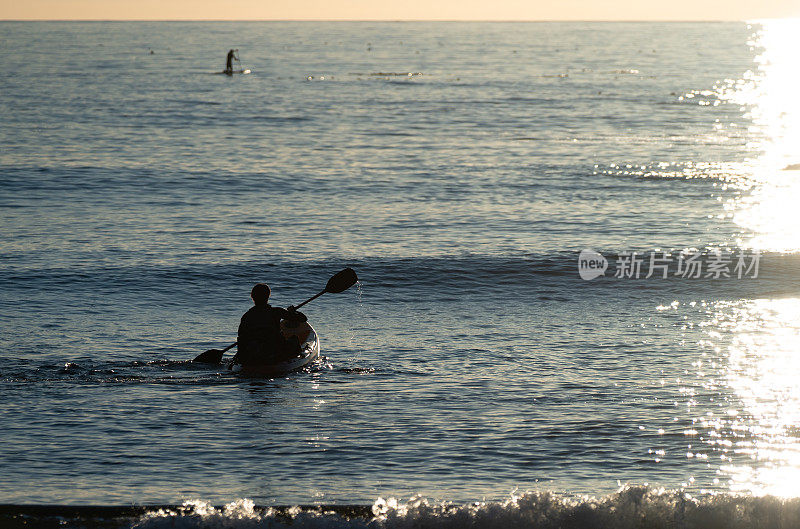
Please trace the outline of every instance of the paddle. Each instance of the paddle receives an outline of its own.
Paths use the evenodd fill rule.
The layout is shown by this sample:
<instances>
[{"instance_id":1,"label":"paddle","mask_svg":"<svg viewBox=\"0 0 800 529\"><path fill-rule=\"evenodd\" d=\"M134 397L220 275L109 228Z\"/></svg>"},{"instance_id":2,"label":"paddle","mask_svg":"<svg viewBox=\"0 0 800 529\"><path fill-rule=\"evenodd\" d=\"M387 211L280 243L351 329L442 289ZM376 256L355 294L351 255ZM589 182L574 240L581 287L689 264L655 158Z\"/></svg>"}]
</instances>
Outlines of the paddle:
<instances>
[{"instance_id":1,"label":"paddle","mask_svg":"<svg viewBox=\"0 0 800 529\"><path fill-rule=\"evenodd\" d=\"M207 363L212 364L216 364L220 363L223 355L227 351L237 345L236 342L221 350L215 349L208 350L199 355L193 359L193 362Z\"/></svg>"},{"instance_id":2,"label":"paddle","mask_svg":"<svg viewBox=\"0 0 800 529\"><path fill-rule=\"evenodd\" d=\"M348 267L339 272L330 278L326 286L322 291L296 306L293 308L297 309L326 293L340 293L348 289L358 281L357 275L353 269Z\"/></svg>"},{"instance_id":3,"label":"paddle","mask_svg":"<svg viewBox=\"0 0 800 529\"><path fill-rule=\"evenodd\" d=\"M348 267L331 277L322 291L303 302L292 308L296 309L301 307L326 293L340 293L348 289L358 281L358 277L353 269ZM234 343L222 350L216 349L209 350L197 356L193 361L195 362L217 364L221 362L223 354L238 344Z\"/></svg>"}]
</instances>

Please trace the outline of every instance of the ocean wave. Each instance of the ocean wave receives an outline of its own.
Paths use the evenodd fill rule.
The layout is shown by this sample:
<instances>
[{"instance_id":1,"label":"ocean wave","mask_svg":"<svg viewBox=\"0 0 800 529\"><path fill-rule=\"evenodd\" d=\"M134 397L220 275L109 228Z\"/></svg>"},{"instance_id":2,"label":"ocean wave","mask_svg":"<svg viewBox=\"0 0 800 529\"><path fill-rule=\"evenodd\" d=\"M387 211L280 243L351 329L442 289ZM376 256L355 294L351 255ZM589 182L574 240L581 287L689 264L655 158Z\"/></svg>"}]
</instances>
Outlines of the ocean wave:
<instances>
[{"instance_id":1,"label":"ocean wave","mask_svg":"<svg viewBox=\"0 0 800 529\"><path fill-rule=\"evenodd\" d=\"M281 527L325 529L342 528L385 529L493 529L497 528L542 529L623 529L674 528L697 529L771 529L794 528L800 526L800 498L785 499L771 496L741 496L729 494L709 494L696 498L678 490L665 490L639 486L624 488L613 494L600 497L574 497L552 492L528 492L500 501L459 504L431 501L417 496L406 501L379 498L371 505L341 505L262 507L247 499L240 499L219 507L196 499L179 506L91 507L51 506L0 506L0 523L12 525L46 526L49 521L57 522L62 527L90 527L145 529L178 528L276 528Z\"/></svg>"},{"instance_id":2,"label":"ocean wave","mask_svg":"<svg viewBox=\"0 0 800 529\"><path fill-rule=\"evenodd\" d=\"M283 283L304 291L313 290L332 273L347 265L358 270L362 283L371 287L404 287L482 286L493 287L531 285L535 277L547 276L551 278L578 279L578 259L581 248L548 252L512 255L491 255L471 254L422 257L372 257L317 259L275 256L269 262L261 259L231 263L186 262L174 265L160 263L139 265L115 265L86 263L81 266L62 266L57 262L36 267L8 264L0 273L0 286L21 289L27 288L72 289L83 286L111 292L140 285L155 293L162 289L174 294L175 284L208 287L217 284L228 284L231 279L241 283L266 274L282 278ZM599 247L590 248L600 253L609 261L609 267L603 278L590 283L578 282L583 285L619 284L654 285L672 283L708 284L714 287L729 286L737 280L733 268L739 256L744 256L749 264L758 254L759 268L756 278L752 272L746 278L754 285L768 286L776 282L790 289L799 278L800 253L758 252L748 247L660 248L649 247L615 248ZM731 277L709 278L705 267L699 277L690 279L674 274L681 251L688 257L696 253L704 264L716 259L717 253L731 264L727 272ZM615 267L623 256L629 256L636 251L636 257L643 260L639 279L615 278ZM670 261L669 279L645 278L651 256L663 257L665 253Z\"/></svg>"}]
</instances>

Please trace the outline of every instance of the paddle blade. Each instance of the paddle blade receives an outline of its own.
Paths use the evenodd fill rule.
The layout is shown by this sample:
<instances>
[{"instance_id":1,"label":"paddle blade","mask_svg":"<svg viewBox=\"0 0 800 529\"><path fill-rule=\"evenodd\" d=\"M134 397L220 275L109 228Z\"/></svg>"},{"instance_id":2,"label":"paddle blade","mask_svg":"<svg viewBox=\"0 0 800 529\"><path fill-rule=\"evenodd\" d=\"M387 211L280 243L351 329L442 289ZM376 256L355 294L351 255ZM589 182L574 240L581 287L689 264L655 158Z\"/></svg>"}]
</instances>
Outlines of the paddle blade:
<instances>
[{"instance_id":1,"label":"paddle blade","mask_svg":"<svg viewBox=\"0 0 800 529\"><path fill-rule=\"evenodd\" d=\"M211 349L213 350L208 350L201 354L196 357L193 361L195 362L213 364L218 364L221 362L224 351L217 349Z\"/></svg>"},{"instance_id":2,"label":"paddle blade","mask_svg":"<svg viewBox=\"0 0 800 529\"><path fill-rule=\"evenodd\" d=\"M348 267L331 277L326 286L325 292L332 293L339 293L344 291L351 287L358 281L358 277L353 269Z\"/></svg>"}]
</instances>

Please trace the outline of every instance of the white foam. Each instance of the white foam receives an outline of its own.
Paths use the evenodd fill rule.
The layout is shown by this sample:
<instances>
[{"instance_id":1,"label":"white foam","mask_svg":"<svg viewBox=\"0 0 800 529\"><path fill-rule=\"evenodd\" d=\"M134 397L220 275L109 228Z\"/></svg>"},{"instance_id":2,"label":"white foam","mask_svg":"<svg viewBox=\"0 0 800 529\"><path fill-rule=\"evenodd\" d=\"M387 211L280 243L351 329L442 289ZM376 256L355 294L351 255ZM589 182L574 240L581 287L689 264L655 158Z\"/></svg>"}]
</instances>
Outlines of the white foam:
<instances>
[{"instance_id":1,"label":"white foam","mask_svg":"<svg viewBox=\"0 0 800 529\"><path fill-rule=\"evenodd\" d=\"M629 529L666 528L707 529L786 529L800 527L800 498L784 499L766 496L762 497L711 494L697 498L680 491L655 490L644 487L627 487L614 494L598 498L582 497L567 497L547 492L530 492L499 502L482 502L464 505L428 501L422 498L412 498L407 501L379 498L372 506L372 517L350 518L336 512L311 511L297 507L286 510L259 509L248 499L237 500L219 509L200 501L186 502L184 513L161 510L143 516L133 527L142 529L175 528L266 528L291 527L297 529L369 528L374 529L497 529Z\"/></svg>"}]
</instances>

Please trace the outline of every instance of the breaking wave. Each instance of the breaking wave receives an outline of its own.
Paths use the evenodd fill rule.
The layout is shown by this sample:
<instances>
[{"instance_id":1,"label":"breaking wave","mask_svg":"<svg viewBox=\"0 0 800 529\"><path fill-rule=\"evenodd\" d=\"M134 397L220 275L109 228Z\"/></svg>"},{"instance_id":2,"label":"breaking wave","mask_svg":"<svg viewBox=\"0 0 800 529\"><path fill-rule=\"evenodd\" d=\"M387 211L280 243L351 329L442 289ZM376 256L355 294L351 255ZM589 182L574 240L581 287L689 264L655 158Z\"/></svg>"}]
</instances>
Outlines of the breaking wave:
<instances>
[{"instance_id":1,"label":"breaking wave","mask_svg":"<svg viewBox=\"0 0 800 529\"><path fill-rule=\"evenodd\" d=\"M800 498L786 499L769 496L760 497L719 494L692 497L684 492L642 487L626 487L616 493L598 498L565 496L550 492L531 492L512 496L505 501L458 504L415 498L405 501L379 498L373 505L333 506L258 507L251 500L242 499L217 507L199 500L189 501L180 506L142 507L70 507L48 506L38 507L0 506L0 521L5 526L24 525L43 526L56 519L61 527L95 527L145 529L176 528L298 528L451 529L472 528L578 529L677 528L696 529L795 528L800 526Z\"/></svg>"}]
</instances>

